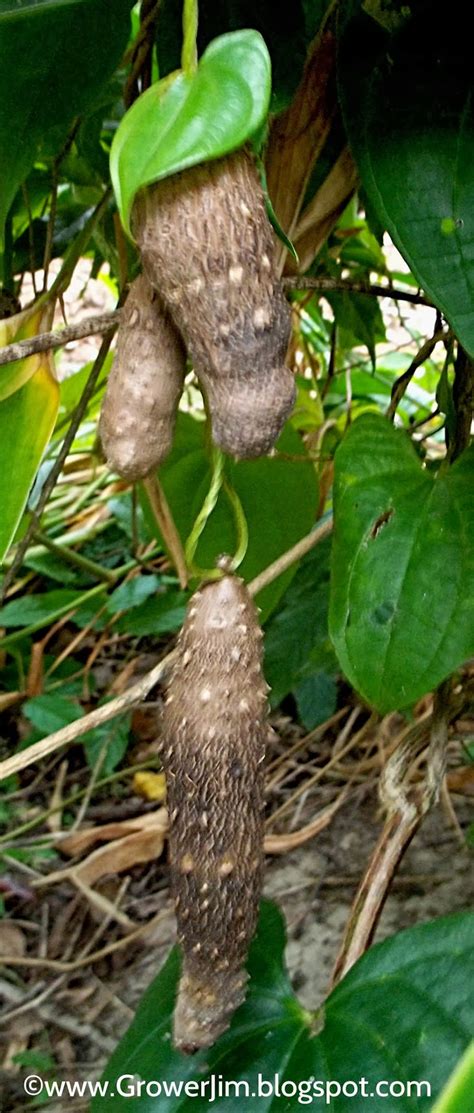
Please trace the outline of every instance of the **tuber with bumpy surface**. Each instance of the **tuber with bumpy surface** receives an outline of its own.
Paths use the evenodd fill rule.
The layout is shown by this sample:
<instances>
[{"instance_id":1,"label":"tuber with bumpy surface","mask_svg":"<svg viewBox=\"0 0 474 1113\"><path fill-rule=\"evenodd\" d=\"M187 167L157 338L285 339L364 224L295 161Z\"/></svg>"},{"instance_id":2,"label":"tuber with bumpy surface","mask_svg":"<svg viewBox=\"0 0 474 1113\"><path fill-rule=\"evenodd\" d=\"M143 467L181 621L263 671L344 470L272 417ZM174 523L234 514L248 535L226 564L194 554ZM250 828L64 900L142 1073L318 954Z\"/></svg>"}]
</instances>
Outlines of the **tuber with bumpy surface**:
<instances>
[{"instance_id":1,"label":"tuber with bumpy surface","mask_svg":"<svg viewBox=\"0 0 474 1113\"><path fill-rule=\"evenodd\" d=\"M253 602L242 579L227 575L202 587L192 597L178 641L176 662L168 685L163 714L163 763L167 776L170 823L170 852L171 876L178 926L178 938L183 950L183 965L174 1017L174 1044L187 1053L212 1045L229 1024L234 1011L244 999L247 976L244 966L248 948L256 927L263 868L263 762L268 731L267 687L262 672L262 633Z\"/></svg>"},{"instance_id":2,"label":"tuber with bumpy surface","mask_svg":"<svg viewBox=\"0 0 474 1113\"><path fill-rule=\"evenodd\" d=\"M284 364L291 331L291 313L275 271L275 238L266 213L264 196L253 159L244 148L223 158L182 171L139 192L135 202L131 221L145 272L168 307L188 347L211 411L214 441L225 451L237 457L255 457L272 448L295 401L295 387L292 373Z\"/></svg>"},{"instance_id":3,"label":"tuber with bumpy surface","mask_svg":"<svg viewBox=\"0 0 474 1113\"><path fill-rule=\"evenodd\" d=\"M184 381L186 357L182 340L161 300L144 275L139 275L131 285L118 331L116 356L109 376L100 419L99 433L107 460L111 468L126 479L134 481L145 477L163 462L171 449L176 415Z\"/></svg>"}]
</instances>

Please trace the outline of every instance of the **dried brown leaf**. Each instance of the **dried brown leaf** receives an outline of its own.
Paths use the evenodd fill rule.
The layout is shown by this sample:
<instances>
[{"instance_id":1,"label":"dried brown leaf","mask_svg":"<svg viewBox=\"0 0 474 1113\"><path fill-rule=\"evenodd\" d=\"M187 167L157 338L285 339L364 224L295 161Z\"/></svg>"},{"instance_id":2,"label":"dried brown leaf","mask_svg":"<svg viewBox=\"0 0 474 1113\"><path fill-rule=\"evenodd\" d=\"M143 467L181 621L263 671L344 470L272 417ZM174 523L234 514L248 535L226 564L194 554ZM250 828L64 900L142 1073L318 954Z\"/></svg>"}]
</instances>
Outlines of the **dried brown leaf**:
<instances>
[{"instance_id":1,"label":"dried brown leaf","mask_svg":"<svg viewBox=\"0 0 474 1113\"><path fill-rule=\"evenodd\" d=\"M300 84L290 106L274 119L270 132L266 158L266 171L268 190L278 220L286 235L292 238L298 219L312 169L321 152L330 130L337 108L336 72L336 50L335 37L330 30L323 28L315 39L309 54ZM279 244L278 269L282 274L287 252L285 246Z\"/></svg>"},{"instance_id":2,"label":"dried brown leaf","mask_svg":"<svg viewBox=\"0 0 474 1113\"><path fill-rule=\"evenodd\" d=\"M97 843L120 839L143 829L156 828L165 833L167 829L167 813L165 808L160 808L156 811L122 821L99 825L67 835L56 842L56 847L69 856L73 857L81 854Z\"/></svg>"},{"instance_id":3,"label":"dried brown leaf","mask_svg":"<svg viewBox=\"0 0 474 1113\"><path fill-rule=\"evenodd\" d=\"M308 269L321 248L356 188L358 178L355 163L347 146L341 153L325 180L303 212L294 230L293 241L299 259L298 268L294 259L287 255L285 266L285 273L295 273L297 269L303 273Z\"/></svg>"},{"instance_id":4,"label":"dried brown leaf","mask_svg":"<svg viewBox=\"0 0 474 1113\"><path fill-rule=\"evenodd\" d=\"M94 851L73 871L86 885L91 885L104 876L111 873L119 873L129 869L137 864L147 862L159 857L163 851L164 841L164 831L160 825L128 835Z\"/></svg>"}]
</instances>

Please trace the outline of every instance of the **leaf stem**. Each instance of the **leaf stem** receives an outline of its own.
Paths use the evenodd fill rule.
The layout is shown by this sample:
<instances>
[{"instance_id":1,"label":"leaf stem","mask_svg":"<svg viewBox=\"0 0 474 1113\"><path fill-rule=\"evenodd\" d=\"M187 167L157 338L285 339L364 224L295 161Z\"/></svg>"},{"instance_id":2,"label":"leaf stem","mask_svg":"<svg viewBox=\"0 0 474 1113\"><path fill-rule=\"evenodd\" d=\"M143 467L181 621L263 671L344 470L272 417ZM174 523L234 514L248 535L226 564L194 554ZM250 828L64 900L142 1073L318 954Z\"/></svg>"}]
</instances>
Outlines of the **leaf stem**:
<instances>
[{"instance_id":1,"label":"leaf stem","mask_svg":"<svg viewBox=\"0 0 474 1113\"><path fill-rule=\"evenodd\" d=\"M212 473L210 487L200 511L198 514L185 545L185 558L189 569L196 575L201 576L202 572L194 564L194 559L198 543L208 520L214 509L223 483L224 455L217 447L212 445ZM213 569L212 577L221 576L221 572Z\"/></svg>"},{"instance_id":2,"label":"leaf stem","mask_svg":"<svg viewBox=\"0 0 474 1113\"><path fill-rule=\"evenodd\" d=\"M244 559L248 548L248 527L241 501L234 488L233 488L226 479L223 486L232 508L236 527L237 537L237 549L231 563L232 569L235 572Z\"/></svg>"},{"instance_id":3,"label":"leaf stem","mask_svg":"<svg viewBox=\"0 0 474 1113\"><path fill-rule=\"evenodd\" d=\"M198 0L184 0L183 7L183 42L181 58L182 69L186 75L192 76L197 68L197 40L198 18Z\"/></svg>"}]
</instances>

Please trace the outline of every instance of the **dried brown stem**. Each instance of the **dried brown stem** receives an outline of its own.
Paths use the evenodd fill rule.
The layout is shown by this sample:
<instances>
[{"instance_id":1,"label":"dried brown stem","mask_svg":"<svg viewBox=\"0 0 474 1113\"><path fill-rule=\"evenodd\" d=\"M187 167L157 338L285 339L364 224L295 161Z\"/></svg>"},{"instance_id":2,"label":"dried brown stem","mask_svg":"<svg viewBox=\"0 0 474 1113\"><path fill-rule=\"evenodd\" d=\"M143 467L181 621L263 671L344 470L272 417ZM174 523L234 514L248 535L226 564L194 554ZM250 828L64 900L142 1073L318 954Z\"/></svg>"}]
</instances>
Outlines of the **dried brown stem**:
<instances>
[{"instance_id":1,"label":"dried brown stem","mask_svg":"<svg viewBox=\"0 0 474 1113\"><path fill-rule=\"evenodd\" d=\"M74 741L86 732L113 719L141 701L163 677L173 661L174 655L171 651L153 669L122 694L74 722L32 745L25 751L20 752L0 763L0 780L1 780L42 759L67 744Z\"/></svg>"},{"instance_id":2,"label":"dried brown stem","mask_svg":"<svg viewBox=\"0 0 474 1113\"><path fill-rule=\"evenodd\" d=\"M282 283L287 290L310 289L320 293L336 291L346 291L371 296L388 298L395 301L403 301L418 305L423 305L434 308L433 303L420 293L402 289L388 285L360 282L323 276L308 276L296 275L284 277Z\"/></svg>"},{"instance_id":3,"label":"dried brown stem","mask_svg":"<svg viewBox=\"0 0 474 1113\"><path fill-rule=\"evenodd\" d=\"M391 397L386 416L391 420L395 417L396 410L408 387L416 371L431 355L435 347L438 342L446 339L447 333L442 329L436 329L434 333L421 347L405 372L397 378L392 388Z\"/></svg>"},{"instance_id":4,"label":"dried brown stem","mask_svg":"<svg viewBox=\"0 0 474 1113\"><path fill-rule=\"evenodd\" d=\"M120 319L120 309L104 314L91 316L76 324L68 326L58 331L43 333L0 348L0 366L14 361L39 352L58 349L75 340L103 333L118 326ZM301 276L289 276L282 279L283 287L288 290L313 290L320 293L340 290L378 297L385 297L395 300L430 306L432 303L422 295L389 286L377 285L323 277ZM445 334L441 334L437 339L442 339Z\"/></svg>"},{"instance_id":5,"label":"dried brown stem","mask_svg":"<svg viewBox=\"0 0 474 1113\"><path fill-rule=\"evenodd\" d=\"M474 410L474 361L459 344L455 365L455 376L453 386L453 402L456 416L454 433L448 447L449 460L451 464L463 452L470 442L472 422Z\"/></svg>"},{"instance_id":6,"label":"dried brown stem","mask_svg":"<svg viewBox=\"0 0 474 1113\"><path fill-rule=\"evenodd\" d=\"M181 588L186 589L188 581L188 571L183 546L164 491L157 474L153 473L142 481L149 500L151 508L176 571Z\"/></svg>"},{"instance_id":7,"label":"dried brown stem","mask_svg":"<svg viewBox=\"0 0 474 1113\"><path fill-rule=\"evenodd\" d=\"M13 955L2 956L2 963L6 966L32 968L45 968L55 971L69 973L93 964L106 956L126 947L140 937L149 933L167 914L167 910L161 910L152 919L136 928L127 934L104 946L95 952L82 956L75 960L69 961Z\"/></svg>"},{"instance_id":8,"label":"dried brown stem","mask_svg":"<svg viewBox=\"0 0 474 1113\"><path fill-rule=\"evenodd\" d=\"M73 325L67 326L58 331L46 332L11 344L0 348L0 365L4 365L29 356L36 353L57 349L64 346L74 340L82 339L89 336L104 333L117 327L120 319L120 309L108 313L89 317Z\"/></svg>"},{"instance_id":9,"label":"dried brown stem","mask_svg":"<svg viewBox=\"0 0 474 1113\"><path fill-rule=\"evenodd\" d=\"M416 753L413 747L413 741L409 736L404 739L387 762L381 779L380 794L388 814L387 819L355 897L333 974L332 985L337 984L369 946L376 928L396 870L405 852L427 813L439 797L445 770L449 722L451 710L449 700L451 684L449 679L439 687L434 696L424 780L413 788L407 784L409 770Z\"/></svg>"}]
</instances>

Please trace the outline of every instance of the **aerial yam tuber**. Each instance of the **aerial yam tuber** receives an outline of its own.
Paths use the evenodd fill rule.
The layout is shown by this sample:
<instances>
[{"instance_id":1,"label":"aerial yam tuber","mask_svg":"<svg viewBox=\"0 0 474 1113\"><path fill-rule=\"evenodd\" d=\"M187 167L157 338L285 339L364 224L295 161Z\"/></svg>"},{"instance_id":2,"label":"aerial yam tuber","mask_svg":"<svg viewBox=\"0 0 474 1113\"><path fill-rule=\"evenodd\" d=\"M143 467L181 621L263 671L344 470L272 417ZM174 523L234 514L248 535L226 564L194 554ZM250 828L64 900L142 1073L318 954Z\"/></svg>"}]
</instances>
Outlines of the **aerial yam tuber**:
<instances>
[{"instance_id":1,"label":"aerial yam tuber","mask_svg":"<svg viewBox=\"0 0 474 1113\"><path fill-rule=\"evenodd\" d=\"M185 340L207 397L212 419L214 440L227 452L240 458L262 455L272 447L295 401L294 377L284 363L291 330L291 314L276 273L274 236L265 209L264 197L254 162L245 149L225 157L187 170L150 186L136 197L133 213L133 228L148 278L163 298Z\"/></svg>"},{"instance_id":2,"label":"aerial yam tuber","mask_svg":"<svg viewBox=\"0 0 474 1113\"><path fill-rule=\"evenodd\" d=\"M220 580L206 585L193 595L177 644L177 660L169 682L163 715L163 761L167 775L170 822L170 861L179 937L185 955L174 1017L174 1045L189 1053L212 1044L229 1025L233 1012L244 999L247 976L244 965L250 940L256 927L263 863L263 759L268 730L266 685L262 672L262 636L254 604L242 580L227 574Z\"/></svg>"},{"instance_id":3,"label":"aerial yam tuber","mask_svg":"<svg viewBox=\"0 0 474 1113\"><path fill-rule=\"evenodd\" d=\"M99 432L108 463L118 474L131 481L143 478L163 462L171 448L177 408L182 390L185 371L185 353L182 341L166 309L144 275L140 275L133 282L123 311L118 333L116 357L110 373L100 419Z\"/></svg>"}]
</instances>

